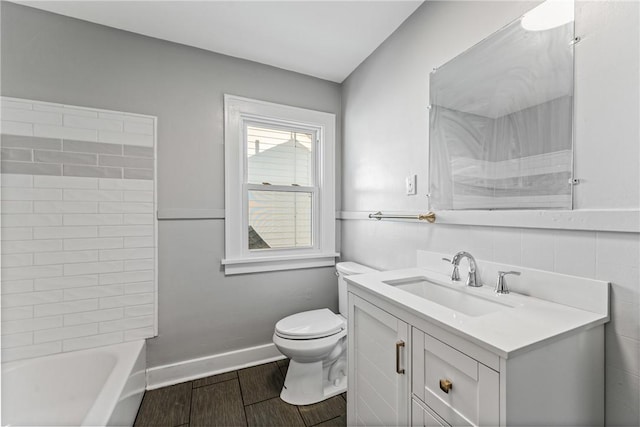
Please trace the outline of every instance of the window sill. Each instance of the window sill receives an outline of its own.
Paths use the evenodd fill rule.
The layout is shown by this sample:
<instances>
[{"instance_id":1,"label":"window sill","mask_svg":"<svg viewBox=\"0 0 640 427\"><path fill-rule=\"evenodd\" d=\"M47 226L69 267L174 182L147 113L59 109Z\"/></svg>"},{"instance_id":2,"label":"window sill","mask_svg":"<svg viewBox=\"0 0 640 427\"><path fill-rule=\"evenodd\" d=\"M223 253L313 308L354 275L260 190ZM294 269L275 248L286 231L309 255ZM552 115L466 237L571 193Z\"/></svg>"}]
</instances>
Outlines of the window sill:
<instances>
[{"instance_id":1,"label":"window sill","mask_svg":"<svg viewBox=\"0 0 640 427\"><path fill-rule=\"evenodd\" d=\"M327 254L313 254L298 256L285 256L257 257L237 259L223 259L221 263L224 267L224 271L225 275L232 275L272 271L279 271L321 267L334 266L336 257L340 257L340 253L329 253Z\"/></svg>"}]
</instances>

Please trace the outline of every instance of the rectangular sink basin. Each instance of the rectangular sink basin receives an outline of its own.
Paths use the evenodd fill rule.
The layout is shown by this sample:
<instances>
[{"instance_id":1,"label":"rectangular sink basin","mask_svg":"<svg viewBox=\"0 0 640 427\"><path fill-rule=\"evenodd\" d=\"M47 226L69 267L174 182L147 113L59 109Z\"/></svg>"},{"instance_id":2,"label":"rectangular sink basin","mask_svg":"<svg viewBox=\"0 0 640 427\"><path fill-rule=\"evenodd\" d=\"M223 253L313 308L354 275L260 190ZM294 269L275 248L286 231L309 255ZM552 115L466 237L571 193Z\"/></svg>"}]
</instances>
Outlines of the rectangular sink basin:
<instances>
[{"instance_id":1,"label":"rectangular sink basin","mask_svg":"<svg viewBox=\"0 0 640 427\"><path fill-rule=\"evenodd\" d=\"M458 312L470 316L480 316L510 308L510 305L495 301L444 285L430 280L425 277L414 277L382 282L384 283Z\"/></svg>"}]
</instances>

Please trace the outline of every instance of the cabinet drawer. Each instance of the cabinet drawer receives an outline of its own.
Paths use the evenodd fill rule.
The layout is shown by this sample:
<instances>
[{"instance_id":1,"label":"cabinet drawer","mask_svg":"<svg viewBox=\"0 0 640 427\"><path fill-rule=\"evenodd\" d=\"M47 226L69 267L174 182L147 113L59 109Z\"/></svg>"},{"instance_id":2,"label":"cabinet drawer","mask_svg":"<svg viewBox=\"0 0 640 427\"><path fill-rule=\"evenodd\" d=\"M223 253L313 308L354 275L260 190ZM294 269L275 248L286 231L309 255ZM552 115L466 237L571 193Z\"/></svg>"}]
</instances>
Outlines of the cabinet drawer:
<instances>
[{"instance_id":1,"label":"cabinet drawer","mask_svg":"<svg viewBox=\"0 0 640 427\"><path fill-rule=\"evenodd\" d=\"M469 425L499 425L499 374L450 346L414 328L413 333L413 365L412 390L421 400L447 423L458 426Z\"/></svg>"},{"instance_id":2,"label":"cabinet drawer","mask_svg":"<svg viewBox=\"0 0 640 427\"><path fill-rule=\"evenodd\" d=\"M424 407L414 398L412 401L412 422L411 427L451 427L447 423L442 420L434 413L429 409Z\"/></svg>"}]
</instances>

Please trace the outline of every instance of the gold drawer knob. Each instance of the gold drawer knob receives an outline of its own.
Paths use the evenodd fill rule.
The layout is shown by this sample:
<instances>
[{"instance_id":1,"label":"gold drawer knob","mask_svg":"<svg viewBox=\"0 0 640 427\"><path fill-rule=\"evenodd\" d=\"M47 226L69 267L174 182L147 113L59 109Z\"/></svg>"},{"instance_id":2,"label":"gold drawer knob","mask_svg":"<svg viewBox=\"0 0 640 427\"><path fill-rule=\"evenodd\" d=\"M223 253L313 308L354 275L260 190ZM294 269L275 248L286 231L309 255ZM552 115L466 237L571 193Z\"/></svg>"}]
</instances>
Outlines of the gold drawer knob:
<instances>
[{"instance_id":1,"label":"gold drawer knob","mask_svg":"<svg viewBox=\"0 0 640 427\"><path fill-rule=\"evenodd\" d=\"M446 379L441 379L439 382L440 389L444 392L448 394L449 392L452 388L452 383L450 380Z\"/></svg>"}]
</instances>

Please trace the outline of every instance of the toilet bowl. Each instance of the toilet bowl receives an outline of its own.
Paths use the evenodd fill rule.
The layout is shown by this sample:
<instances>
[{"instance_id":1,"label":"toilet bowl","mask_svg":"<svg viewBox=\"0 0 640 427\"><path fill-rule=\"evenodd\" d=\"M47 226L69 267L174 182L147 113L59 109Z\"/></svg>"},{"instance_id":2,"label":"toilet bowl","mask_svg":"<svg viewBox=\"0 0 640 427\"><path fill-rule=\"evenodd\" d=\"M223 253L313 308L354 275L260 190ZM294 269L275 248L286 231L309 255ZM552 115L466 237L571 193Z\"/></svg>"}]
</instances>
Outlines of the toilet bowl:
<instances>
[{"instance_id":1,"label":"toilet bowl","mask_svg":"<svg viewBox=\"0 0 640 427\"><path fill-rule=\"evenodd\" d=\"M351 262L337 263L340 314L336 314L326 308L297 313L282 319L276 323L273 338L273 342L282 354L290 358L290 362L282 391L280 396L285 402L296 405L307 405L319 402L346 391L347 385L346 341L347 335L347 288L344 276L377 271L368 267Z\"/></svg>"}]
</instances>

